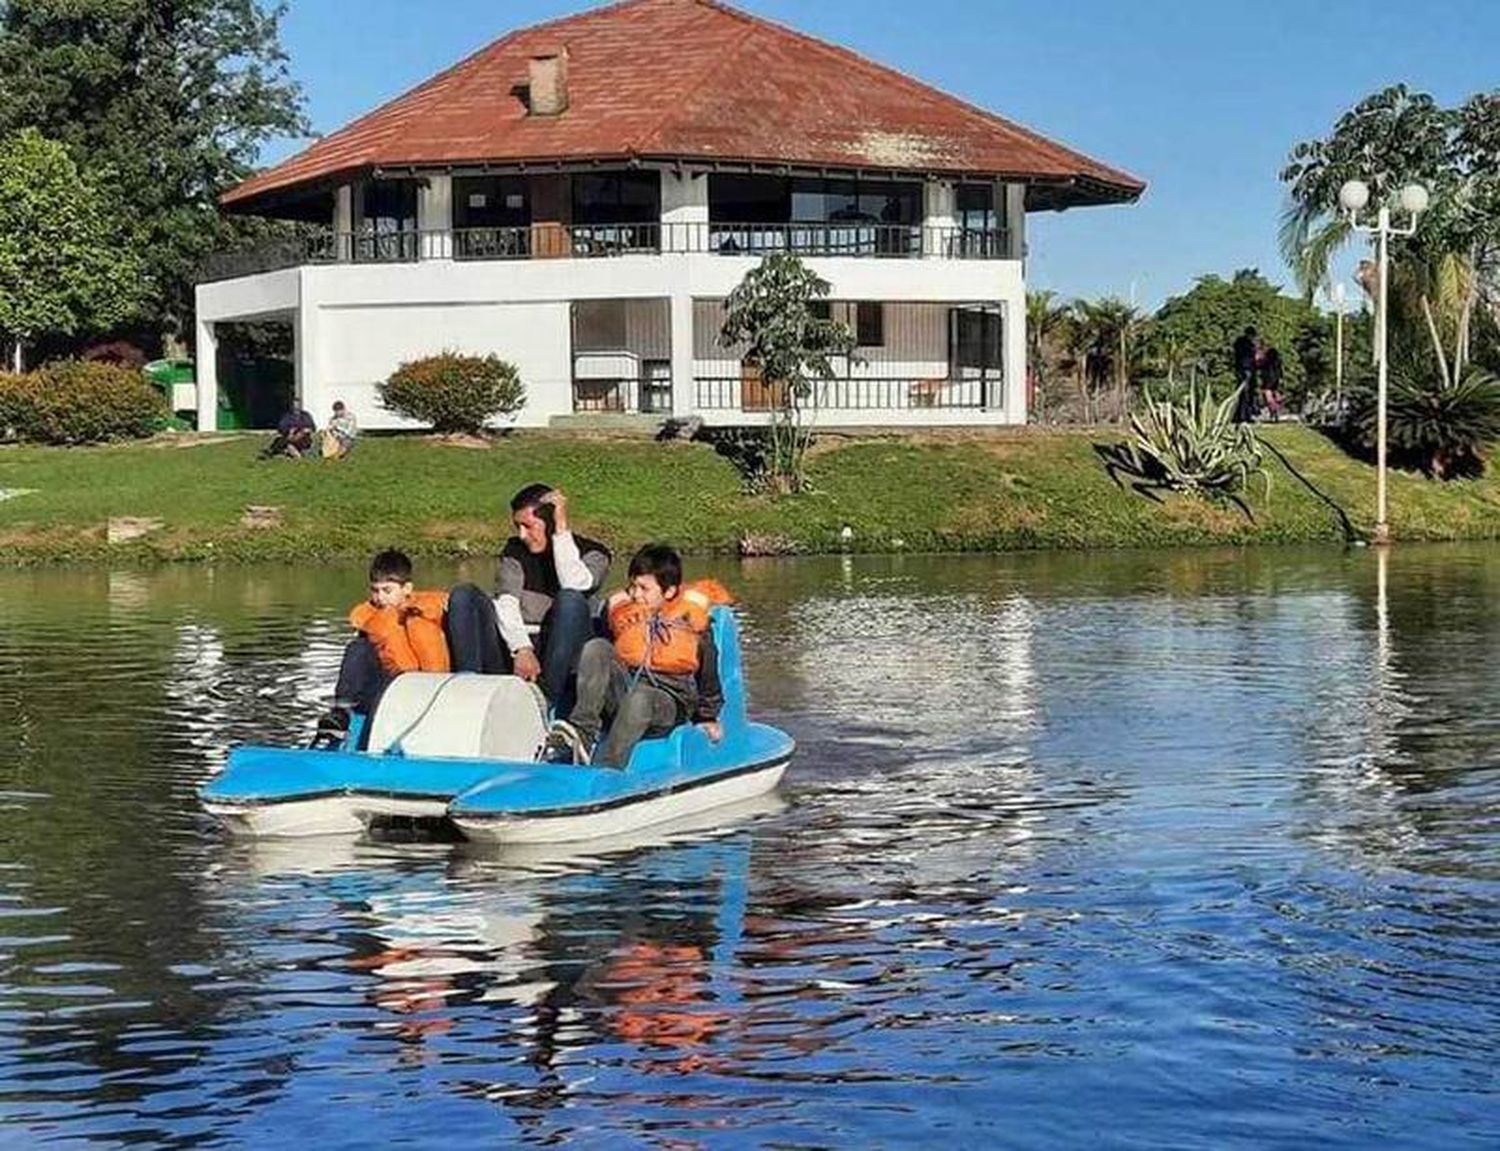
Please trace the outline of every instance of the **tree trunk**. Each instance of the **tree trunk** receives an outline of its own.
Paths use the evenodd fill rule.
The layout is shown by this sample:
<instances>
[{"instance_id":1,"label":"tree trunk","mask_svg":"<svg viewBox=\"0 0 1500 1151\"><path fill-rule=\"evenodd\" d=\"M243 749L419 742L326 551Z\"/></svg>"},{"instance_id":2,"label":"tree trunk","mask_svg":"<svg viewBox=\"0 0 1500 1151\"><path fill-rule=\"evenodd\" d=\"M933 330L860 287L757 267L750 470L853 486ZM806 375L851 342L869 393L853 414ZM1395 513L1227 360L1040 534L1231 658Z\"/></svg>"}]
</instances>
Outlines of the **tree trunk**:
<instances>
[{"instance_id":1,"label":"tree trunk","mask_svg":"<svg viewBox=\"0 0 1500 1151\"><path fill-rule=\"evenodd\" d=\"M24 369L23 348L22 341L18 338L13 342L12 357L12 369L14 373L18 375L22 373Z\"/></svg>"},{"instance_id":2,"label":"tree trunk","mask_svg":"<svg viewBox=\"0 0 1500 1151\"><path fill-rule=\"evenodd\" d=\"M1454 376L1450 376L1449 367L1431 305L1425 292L1421 297L1421 304L1439 365L1442 376L1444 387L1450 387L1454 381Z\"/></svg>"}]
</instances>

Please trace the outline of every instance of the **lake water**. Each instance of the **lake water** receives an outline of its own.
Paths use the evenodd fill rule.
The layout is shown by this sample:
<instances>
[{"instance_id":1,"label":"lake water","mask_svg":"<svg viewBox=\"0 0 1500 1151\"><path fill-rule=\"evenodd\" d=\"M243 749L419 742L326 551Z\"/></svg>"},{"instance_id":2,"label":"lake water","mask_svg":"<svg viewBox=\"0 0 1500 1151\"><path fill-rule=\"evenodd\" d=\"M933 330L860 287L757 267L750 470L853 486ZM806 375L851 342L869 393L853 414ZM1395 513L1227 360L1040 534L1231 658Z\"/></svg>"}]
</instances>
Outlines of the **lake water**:
<instances>
[{"instance_id":1,"label":"lake water","mask_svg":"<svg viewBox=\"0 0 1500 1151\"><path fill-rule=\"evenodd\" d=\"M495 855L437 842L228 842L196 807L194 791L236 742L303 737L330 687L359 570L175 570L0 573L0 1144L340 1147L562 1145L581 1147L1492 1147L1500 1145L1500 548L1407 548L1392 552L1282 551L776 561L715 568L741 595L753 709L801 745L778 799L725 814L725 825L564 851Z\"/></svg>"}]
</instances>

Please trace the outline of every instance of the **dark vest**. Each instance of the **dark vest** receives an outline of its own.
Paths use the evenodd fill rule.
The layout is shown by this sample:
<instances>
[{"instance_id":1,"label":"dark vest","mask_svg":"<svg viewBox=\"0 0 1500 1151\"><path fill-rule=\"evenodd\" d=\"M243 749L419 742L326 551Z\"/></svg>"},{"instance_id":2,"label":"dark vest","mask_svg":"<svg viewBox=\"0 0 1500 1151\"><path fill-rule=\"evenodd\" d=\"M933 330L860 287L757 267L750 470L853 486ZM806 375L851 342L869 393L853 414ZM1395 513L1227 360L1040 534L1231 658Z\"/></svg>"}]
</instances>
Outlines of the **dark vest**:
<instances>
[{"instance_id":1,"label":"dark vest","mask_svg":"<svg viewBox=\"0 0 1500 1151\"><path fill-rule=\"evenodd\" d=\"M500 555L501 565L510 560L522 569L524 593L520 596L523 619L530 624L538 624L549 610L559 590L559 582L551 545L544 553L536 554L529 551L519 537L511 537L504 546ZM574 533L574 539L581 557L592 551L610 555L609 550L600 543Z\"/></svg>"}]
</instances>

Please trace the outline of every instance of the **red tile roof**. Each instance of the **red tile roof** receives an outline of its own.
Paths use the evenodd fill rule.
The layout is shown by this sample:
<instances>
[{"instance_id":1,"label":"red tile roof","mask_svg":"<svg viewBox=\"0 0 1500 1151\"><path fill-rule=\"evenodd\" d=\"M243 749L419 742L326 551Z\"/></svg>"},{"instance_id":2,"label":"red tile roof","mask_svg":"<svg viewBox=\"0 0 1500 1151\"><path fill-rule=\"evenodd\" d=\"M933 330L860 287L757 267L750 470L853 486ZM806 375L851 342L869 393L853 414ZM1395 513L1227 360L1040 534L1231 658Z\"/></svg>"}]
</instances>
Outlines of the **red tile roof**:
<instances>
[{"instance_id":1,"label":"red tile roof","mask_svg":"<svg viewBox=\"0 0 1500 1151\"><path fill-rule=\"evenodd\" d=\"M460 63L228 192L222 203L241 212L270 208L283 195L376 168L473 166L586 161L670 160L1001 177L1027 182L1029 206L1039 208L1134 200L1145 188L1140 180L856 54L711 0L626 0L617 4L510 33ZM530 57L554 52L567 47L569 108L558 116L528 116L523 95Z\"/></svg>"}]
</instances>

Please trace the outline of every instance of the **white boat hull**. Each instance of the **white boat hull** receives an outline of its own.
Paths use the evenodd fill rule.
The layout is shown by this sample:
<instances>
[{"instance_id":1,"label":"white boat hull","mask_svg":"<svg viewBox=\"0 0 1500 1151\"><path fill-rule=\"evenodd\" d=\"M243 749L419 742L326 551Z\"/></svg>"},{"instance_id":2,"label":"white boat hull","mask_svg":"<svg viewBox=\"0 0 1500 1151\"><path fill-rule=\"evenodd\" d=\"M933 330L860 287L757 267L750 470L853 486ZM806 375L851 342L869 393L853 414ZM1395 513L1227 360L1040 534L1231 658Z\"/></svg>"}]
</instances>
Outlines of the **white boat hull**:
<instances>
[{"instance_id":1,"label":"white boat hull","mask_svg":"<svg viewBox=\"0 0 1500 1151\"><path fill-rule=\"evenodd\" d=\"M235 835L256 838L295 838L319 836L359 835L365 828L365 822L355 810L353 797L345 795L328 795L305 800L244 805L204 803L205 809Z\"/></svg>"},{"instance_id":2,"label":"white boat hull","mask_svg":"<svg viewBox=\"0 0 1500 1151\"><path fill-rule=\"evenodd\" d=\"M323 796L307 800L248 805L205 804L205 810L220 821L235 835L256 838L296 838L358 835L367 829L373 819L383 817L439 820L446 816L446 801L439 799L413 799L397 797L355 794Z\"/></svg>"},{"instance_id":3,"label":"white boat hull","mask_svg":"<svg viewBox=\"0 0 1500 1151\"><path fill-rule=\"evenodd\" d=\"M603 809L572 814L470 816L453 813L452 818L467 839L484 844L566 843L627 834L656 824L679 819L720 806L750 799L775 789L786 769L788 761L782 760L755 771L736 774L720 780L664 794L619 803Z\"/></svg>"}]
</instances>

